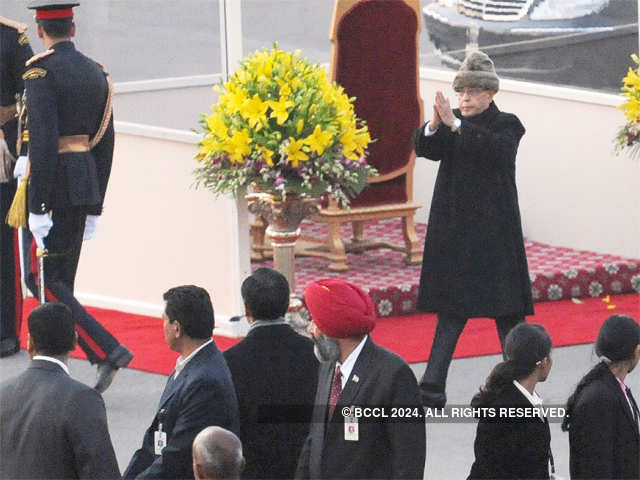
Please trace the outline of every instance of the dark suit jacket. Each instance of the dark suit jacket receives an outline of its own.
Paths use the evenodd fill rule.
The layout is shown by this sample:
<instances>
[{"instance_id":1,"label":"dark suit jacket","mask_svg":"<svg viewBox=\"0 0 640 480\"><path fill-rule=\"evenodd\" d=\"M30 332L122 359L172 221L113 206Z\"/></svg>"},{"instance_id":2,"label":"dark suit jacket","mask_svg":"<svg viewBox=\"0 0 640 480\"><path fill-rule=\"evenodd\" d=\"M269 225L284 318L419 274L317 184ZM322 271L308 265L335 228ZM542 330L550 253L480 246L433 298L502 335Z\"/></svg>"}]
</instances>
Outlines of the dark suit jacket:
<instances>
[{"instance_id":1,"label":"dark suit jacket","mask_svg":"<svg viewBox=\"0 0 640 480\"><path fill-rule=\"evenodd\" d=\"M492 419L481 417L479 421L474 445L475 459L468 479L549 479L550 431L548 423L538 418L500 419L496 416ZM497 409L501 407L521 407L532 408L531 403L514 385L510 385L493 404L485 406Z\"/></svg>"},{"instance_id":2,"label":"dark suit jacket","mask_svg":"<svg viewBox=\"0 0 640 480\"><path fill-rule=\"evenodd\" d=\"M312 341L298 334L288 325L261 326L253 328L242 342L224 352L233 380L238 398L240 414L240 436L246 463L242 478L293 478L298 457L308 432L316 389L319 363L314 354ZM291 406L287 411L283 406Z\"/></svg>"},{"instance_id":3,"label":"dark suit jacket","mask_svg":"<svg viewBox=\"0 0 640 480\"><path fill-rule=\"evenodd\" d=\"M215 343L211 343L198 352L183 369L174 381L172 372L159 403L158 410L151 425L144 435L142 448L135 452L124 474L124 478L164 478L177 479L194 478L192 463L192 443L196 435L207 426L220 426L238 434L239 430L237 401L229 370L223 357ZM162 414L163 431L167 436L167 443L161 455L156 456L154 446L154 433L158 428L160 411Z\"/></svg>"},{"instance_id":4,"label":"dark suit jacket","mask_svg":"<svg viewBox=\"0 0 640 480\"><path fill-rule=\"evenodd\" d=\"M17 377L3 382L0 386L0 479L70 479L74 478L109 479L121 478L108 430L105 407L101 396L94 390L68 376L58 364L44 360L33 360L27 370Z\"/></svg>"},{"instance_id":5,"label":"dark suit jacket","mask_svg":"<svg viewBox=\"0 0 640 480\"><path fill-rule=\"evenodd\" d=\"M344 406L359 406L386 407L387 411L392 407L412 407L423 411L416 379L411 369L402 358L378 345L368 338L355 364L351 374L338 400L333 417L329 422L325 422L328 410L328 401L335 364L321 363L311 430L300 457L295 478L349 479L353 478L422 479L424 475L426 448L426 432L424 419L408 422L395 419L360 420L358 424L359 438L356 442L345 440L344 419L340 412Z\"/></svg>"},{"instance_id":6,"label":"dark suit jacket","mask_svg":"<svg viewBox=\"0 0 640 480\"><path fill-rule=\"evenodd\" d=\"M570 476L575 479L640 479L640 438L637 419L638 407L631 398L636 414L636 420L633 419L630 408L617 380L611 372L607 371L604 376L594 380L581 391L574 408L569 431L570 451Z\"/></svg>"}]
</instances>

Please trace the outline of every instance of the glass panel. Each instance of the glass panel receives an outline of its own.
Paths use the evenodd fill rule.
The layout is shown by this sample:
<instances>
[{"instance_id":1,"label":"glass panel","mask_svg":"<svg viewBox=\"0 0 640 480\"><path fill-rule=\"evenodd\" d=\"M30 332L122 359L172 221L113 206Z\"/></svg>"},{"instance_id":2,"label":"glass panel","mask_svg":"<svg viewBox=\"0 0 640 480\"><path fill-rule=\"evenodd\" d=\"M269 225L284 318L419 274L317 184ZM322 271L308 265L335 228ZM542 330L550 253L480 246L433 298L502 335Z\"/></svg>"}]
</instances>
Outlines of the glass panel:
<instances>
[{"instance_id":1,"label":"glass panel","mask_svg":"<svg viewBox=\"0 0 640 480\"><path fill-rule=\"evenodd\" d=\"M421 62L422 66L440 66L457 70L467 48L478 47L491 56L501 77L618 92L621 86L621 79L632 64L630 54L638 51L638 5L636 0L421 0L422 11Z\"/></svg>"},{"instance_id":2,"label":"glass panel","mask_svg":"<svg viewBox=\"0 0 640 480\"><path fill-rule=\"evenodd\" d=\"M183 0L177 1L155 0L84 0L74 11L76 22L75 44L82 52L104 64L115 82L207 74L220 72L219 6L217 0ZM42 40L38 39L32 10L26 10L23 2L3 1L2 15L29 24L28 35L35 53L43 50Z\"/></svg>"},{"instance_id":3,"label":"glass panel","mask_svg":"<svg viewBox=\"0 0 640 480\"><path fill-rule=\"evenodd\" d=\"M328 63L330 59L331 45L329 38L329 32L333 10L333 0L242 0L243 51L245 55L258 49L271 48L274 41L278 41L280 48L287 51L301 50L303 56L314 62Z\"/></svg>"},{"instance_id":4,"label":"glass panel","mask_svg":"<svg viewBox=\"0 0 640 480\"><path fill-rule=\"evenodd\" d=\"M76 35L73 40L79 50L104 65L116 85L114 108L116 120L184 130L196 128L201 113L207 111L216 98L210 84L185 87L189 81L179 86L167 85L160 86L145 84L123 89L122 82L139 81L220 73L219 0L83 0L75 10ZM2 15L29 24L28 35L34 52L44 51L43 41L38 38L33 11L25 8L23 2L2 0Z\"/></svg>"}]
</instances>

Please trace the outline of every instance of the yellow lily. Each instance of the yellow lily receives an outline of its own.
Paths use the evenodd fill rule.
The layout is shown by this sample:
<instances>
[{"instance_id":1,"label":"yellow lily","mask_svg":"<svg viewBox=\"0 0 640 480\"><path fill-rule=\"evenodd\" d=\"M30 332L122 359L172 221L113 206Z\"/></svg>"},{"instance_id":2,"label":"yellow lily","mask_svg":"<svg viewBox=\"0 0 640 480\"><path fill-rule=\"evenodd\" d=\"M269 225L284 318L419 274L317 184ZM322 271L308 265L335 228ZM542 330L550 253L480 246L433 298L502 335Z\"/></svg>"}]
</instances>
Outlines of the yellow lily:
<instances>
[{"instance_id":1,"label":"yellow lily","mask_svg":"<svg viewBox=\"0 0 640 480\"><path fill-rule=\"evenodd\" d=\"M635 72L630 66L627 74L623 79L623 83L636 89L640 89L640 77L637 72Z\"/></svg>"},{"instance_id":2,"label":"yellow lily","mask_svg":"<svg viewBox=\"0 0 640 480\"><path fill-rule=\"evenodd\" d=\"M640 116L640 103L637 98L631 97L627 102L620 107L624 110L625 117L629 120L635 123L638 123Z\"/></svg>"},{"instance_id":3,"label":"yellow lily","mask_svg":"<svg viewBox=\"0 0 640 480\"><path fill-rule=\"evenodd\" d=\"M278 125L282 125L287 119L289 115L288 109L294 106L295 102L288 100L285 96L278 101L268 101L267 104L272 110L269 118L276 118Z\"/></svg>"},{"instance_id":4,"label":"yellow lily","mask_svg":"<svg viewBox=\"0 0 640 480\"><path fill-rule=\"evenodd\" d=\"M331 145L333 138L333 133L330 131L323 131L319 125L316 126L313 133L308 136L303 140L306 145L308 145L311 151L315 151L319 156L323 154L326 148Z\"/></svg>"},{"instance_id":5,"label":"yellow lily","mask_svg":"<svg viewBox=\"0 0 640 480\"><path fill-rule=\"evenodd\" d=\"M231 137L224 142L224 148L230 155L230 161L233 163L244 163L244 157L251 153L251 149L248 145L252 142L247 129L246 128L240 131L235 131Z\"/></svg>"},{"instance_id":6,"label":"yellow lily","mask_svg":"<svg viewBox=\"0 0 640 480\"><path fill-rule=\"evenodd\" d=\"M224 139L228 136L227 131L227 127L221 115L215 113L208 116L207 119L207 125L209 129L214 135L220 139Z\"/></svg>"},{"instance_id":7,"label":"yellow lily","mask_svg":"<svg viewBox=\"0 0 640 480\"><path fill-rule=\"evenodd\" d=\"M285 152L287 155L287 161L291 163L293 167L297 168L299 165L299 161L307 161L309 158L307 154L302 151L303 144L303 140L296 140L292 137L289 137L290 144L285 148Z\"/></svg>"},{"instance_id":8,"label":"yellow lily","mask_svg":"<svg viewBox=\"0 0 640 480\"><path fill-rule=\"evenodd\" d=\"M260 99L259 94L254 94L252 98L244 101L242 110L240 112L242 117L246 119L251 127L260 130L262 122L266 123L266 112L268 108L268 104Z\"/></svg>"}]
</instances>

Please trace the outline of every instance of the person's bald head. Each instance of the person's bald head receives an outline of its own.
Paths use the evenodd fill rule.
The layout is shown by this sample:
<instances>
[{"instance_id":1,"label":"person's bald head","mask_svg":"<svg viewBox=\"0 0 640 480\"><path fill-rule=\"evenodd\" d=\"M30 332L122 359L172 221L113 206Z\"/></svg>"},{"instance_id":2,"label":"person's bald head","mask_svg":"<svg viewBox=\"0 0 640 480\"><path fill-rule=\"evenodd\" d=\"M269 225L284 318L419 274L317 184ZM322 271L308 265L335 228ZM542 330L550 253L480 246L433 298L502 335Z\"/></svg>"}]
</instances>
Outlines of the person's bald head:
<instances>
[{"instance_id":1,"label":"person's bald head","mask_svg":"<svg viewBox=\"0 0 640 480\"><path fill-rule=\"evenodd\" d=\"M233 432L217 426L211 426L204 429L195 437L192 450L193 456L193 467L195 478L201 480L239 479L245 465L245 461L242 451L242 445L239 439Z\"/></svg>"}]
</instances>

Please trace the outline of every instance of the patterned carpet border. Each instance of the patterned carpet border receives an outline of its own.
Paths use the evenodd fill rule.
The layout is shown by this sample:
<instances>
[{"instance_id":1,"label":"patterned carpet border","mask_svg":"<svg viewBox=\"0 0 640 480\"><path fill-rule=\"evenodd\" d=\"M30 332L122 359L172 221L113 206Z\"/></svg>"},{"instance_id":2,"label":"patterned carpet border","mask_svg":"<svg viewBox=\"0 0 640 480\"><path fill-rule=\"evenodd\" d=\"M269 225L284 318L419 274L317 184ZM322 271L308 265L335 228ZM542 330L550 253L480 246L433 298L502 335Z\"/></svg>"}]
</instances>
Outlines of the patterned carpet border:
<instances>
[{"instance_id":1,"label":"patterned carpet border","mask_svg":"<svg viewBox=\"0 0 640 480\"><path fill-rule=\"evenodd\" d=\"M553 301L574 298L597 297L613 294L640 292L640 260L623 258L618 256L553 246L525 239L525 246L532 285L532 294L535 302ZM339 277L359 285L368 291L376 306L380 317L405 315L415 313L420 272L420 265L407 266L403 262L404 253L380 248L360 254L347 254L347 263L350 269L346 272L331 272L327 270L328 260L310 257L297 257L296 262L296 293L301 294L309 281L331 277ZM365 237L401 245L403 241L400 219L369 221L365 226ZM305 221L302 226L302 235L323 238L327 235L326 225ZM418 223L416 229L422 245L426 232L426 225ZM344 239L351 236L351 225L345 225L342 230ZM263 266L273 266L270 261L252 263L253 269Z\"/></svg>"}]
</instances>

